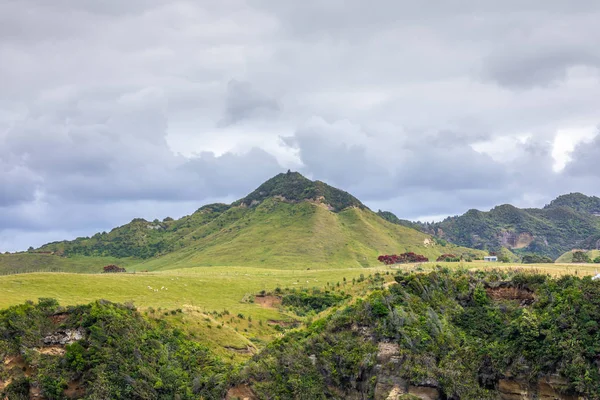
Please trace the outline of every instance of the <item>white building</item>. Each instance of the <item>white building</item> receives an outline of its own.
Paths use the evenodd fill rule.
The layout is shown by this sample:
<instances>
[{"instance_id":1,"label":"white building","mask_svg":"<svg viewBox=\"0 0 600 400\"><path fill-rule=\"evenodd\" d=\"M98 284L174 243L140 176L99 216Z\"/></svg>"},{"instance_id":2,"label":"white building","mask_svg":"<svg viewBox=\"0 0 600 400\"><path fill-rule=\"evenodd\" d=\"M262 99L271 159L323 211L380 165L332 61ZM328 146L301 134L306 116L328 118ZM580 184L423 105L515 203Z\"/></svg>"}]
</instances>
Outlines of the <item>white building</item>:
<instances>
[{"instance_id":1,"label":"white building","mask_svg":"<svg viewBox=\"0 0 600 400\"><path fill-rule=\"evenodd\" d=\"M496 262L498 261L498 257L496 256L485 256L484 259L484 261L489 262Z\"/></svg>"}]
</instances>

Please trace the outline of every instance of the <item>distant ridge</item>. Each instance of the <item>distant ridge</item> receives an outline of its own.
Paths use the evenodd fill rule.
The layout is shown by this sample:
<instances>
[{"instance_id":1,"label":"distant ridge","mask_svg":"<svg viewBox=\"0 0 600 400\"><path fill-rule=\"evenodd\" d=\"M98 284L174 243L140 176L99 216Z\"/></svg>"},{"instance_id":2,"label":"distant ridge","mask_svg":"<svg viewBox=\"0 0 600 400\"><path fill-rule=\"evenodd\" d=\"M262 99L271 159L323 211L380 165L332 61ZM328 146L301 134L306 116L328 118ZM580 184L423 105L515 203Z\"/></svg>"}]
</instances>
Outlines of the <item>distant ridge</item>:
<instances>
[{"instance_id":1,"label":"distant ridge","mask_svg":"<svg viewBox=\"0 0 600 400\"><path fill-rule=\"evenodd\" d=\"M497 206L487 212L472 209L460 216L450 217L438 223L416 223L399 219L388 212L379 212L383 217L395 223L412 227L459 245L483 250L500 251L504 248L518 254L536 253L549 256L555 259L564 253L576 248L593 250L600 247L600 198L579 193L572 193L560 196L541 209L532 208L520 209L508 204Z\"/></svg>"}]
</instances>

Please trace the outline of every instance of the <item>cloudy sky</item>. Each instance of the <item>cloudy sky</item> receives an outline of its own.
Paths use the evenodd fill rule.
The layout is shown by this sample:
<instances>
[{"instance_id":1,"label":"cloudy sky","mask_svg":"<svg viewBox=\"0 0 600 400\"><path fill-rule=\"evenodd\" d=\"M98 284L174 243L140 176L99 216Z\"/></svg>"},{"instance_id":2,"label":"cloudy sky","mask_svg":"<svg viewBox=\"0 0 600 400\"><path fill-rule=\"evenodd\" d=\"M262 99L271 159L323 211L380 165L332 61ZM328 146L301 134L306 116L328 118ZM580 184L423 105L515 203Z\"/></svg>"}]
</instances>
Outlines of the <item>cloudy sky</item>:
<instances>
[{"instance_id":1,"label":"cloudy sky","mask_svg":"<svg viewBox=\"0 0 600 400\"><path fill-rule=\"evenodd\" d=\"M204 203L238 199L276 173L291 169L352 192L373 209L386 209L408 219L430 219L509 202L521 206L541 206L560 193L577 191L599 196L600 116L600 3L592 0L564 1L545 0L489 2L470 1L419 2L395 0L307 0L303 1L261 0L183 1L173 0L0 0L0 251L24 249L54 240L92 234L141 217L151 219L187 215Z\"/></svg>"}]
</instances>

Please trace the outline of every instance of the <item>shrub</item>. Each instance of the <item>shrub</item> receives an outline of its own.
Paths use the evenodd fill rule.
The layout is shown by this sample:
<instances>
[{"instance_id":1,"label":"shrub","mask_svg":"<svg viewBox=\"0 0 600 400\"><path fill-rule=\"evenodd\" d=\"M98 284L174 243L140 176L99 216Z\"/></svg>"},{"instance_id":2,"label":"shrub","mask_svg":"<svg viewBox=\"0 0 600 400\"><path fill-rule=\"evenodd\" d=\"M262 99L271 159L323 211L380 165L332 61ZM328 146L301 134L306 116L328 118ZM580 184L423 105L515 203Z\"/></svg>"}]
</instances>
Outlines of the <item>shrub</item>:
<instances>
[{"instance_id":1,"label":"shrub","mask_svg":"<svg viewBox=\"0 0 600 400\"><path fill-rule=\"evenodd\" d=\"M590 263L591 261L590 257L589 256L586 252L582 251L576 251L574 252L573 253L573 263Z\"/></svg>"},{"instance_id":2,"label":"shrub","mask_svg":"<svg viewBox=\"0 0 600 400\"><path fill-rule=\"evenodd\" d=\"M422 255L417 254L413 252L406 252L408 253L403 253L399 255L382 255L378 257L378 261L379 261L387 265L402 263L409 263L428 262L429 259Z\"/></svg>"},{"instance_id":3,"label":"shrub","mask_svg":"<svg viewBox=\"0 0 600 400\"><path fill-rule=\"evenodd\" d=\"M529 255L524 255L522 259L522 263L527 264L548 263L553 263L554 261L553 259L547 256L536 254L527 254Z\"/></svg>"},{"instance_id":4,"label":"shrub","mask_svg":"<svg viewBox=\"0 0 600 400\"><path fill-rule=\"evenodd\" d=\"M122 268L116 265L111 265L113 264L103 267L103 272L106 273L121 273L126 272L125 268Z\"/></svg>"},{"instance_id":5,"label":"shrub","mask_svg":"<svg viewBox=\"0 0 600 400\"><path fill-rule=\"evenodd\" d=\"M456 255L449 253L445 253L447 254L443 254L436 259L437 262L456 262L460 261L460 257L457 257Z\"/></svg>"}]
</instances>

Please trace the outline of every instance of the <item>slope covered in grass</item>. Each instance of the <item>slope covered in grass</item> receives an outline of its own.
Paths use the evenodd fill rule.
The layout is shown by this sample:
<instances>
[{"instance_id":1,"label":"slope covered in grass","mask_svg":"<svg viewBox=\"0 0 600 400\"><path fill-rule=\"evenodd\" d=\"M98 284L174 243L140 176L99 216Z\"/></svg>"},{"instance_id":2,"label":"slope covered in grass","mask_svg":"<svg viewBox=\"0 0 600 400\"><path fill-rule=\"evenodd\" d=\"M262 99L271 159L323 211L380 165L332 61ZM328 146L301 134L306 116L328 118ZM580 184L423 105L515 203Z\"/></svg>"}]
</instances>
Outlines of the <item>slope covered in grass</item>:
<instances>
[{"instance_id":1,"label":"slope covered in grass","mask_svg":"<svg viewBox=\"0 0 600 400\"><path fill-rule=\"evenodd\" d=\"M246 197L230 205L213 204L202 207L192 214L178 220L168 219L150 221L135 219L129 224L86 238L47 244L38 250L71 257L75 256L133 258L139 261L132 269L139 270L159 270L188 267L222 265L279 268L304 268L363 267L376 264L378 255L413 251L434 260L443 253L483 255L483 253L432 240L430 236L411 228L391 223L370 210L350 194L318 181L312 181L297 173L287 172L267 181Z\"/></svg>"},{"instance_id":2,"label":"slope covered in grass","mask_svg":"<svg viewBox=\"0 0 600 400\"><path fill-rule=\"evenodd\" d=\"M194 266L235 265L261 266L273 268L307 268L364 267L377 264L377 255L413 251L426 256L433 260L443 253L478 253L469 249L459 248L452 245L442 246L431 240L430 236L412 229L389 223L367 209L349 208L336 214L321 206L306 202L295 204L270 197L253 208L234 207L191 235L197 238L182 249L159 258L146 261L136 267L140 269L156 270ZM219 229L213 229L215 224Z\"/></svg>"},{"instance_id":3,"label":"slope covered in grass","mask_svg":"<svg viewBox=\"0 0 600 400\"><path fill-rule=\"evenodd\" d=\"M568 251L559 257L556 261L556 263L572 263L573 261L573 251ZM600 257L600 250L588 250L590 251L585 251L585 252L588 256L592 262L597 258Z\"/></svg>"}]
</instances>

